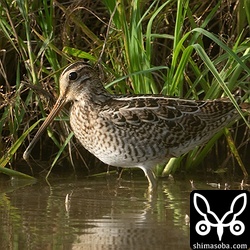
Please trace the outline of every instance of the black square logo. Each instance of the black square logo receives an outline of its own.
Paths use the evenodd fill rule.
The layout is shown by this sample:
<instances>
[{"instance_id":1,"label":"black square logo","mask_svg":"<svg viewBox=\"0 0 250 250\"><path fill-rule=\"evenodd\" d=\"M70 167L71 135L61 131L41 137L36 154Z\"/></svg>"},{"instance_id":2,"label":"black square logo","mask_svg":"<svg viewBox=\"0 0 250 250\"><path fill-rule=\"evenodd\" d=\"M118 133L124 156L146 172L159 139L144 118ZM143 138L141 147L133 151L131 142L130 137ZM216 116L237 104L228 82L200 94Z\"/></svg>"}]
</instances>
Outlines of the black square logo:
<instances>
[{"instance_id":1,"label":"black square logo","mask_svg":"<svg viewBox=\"0 0 250 250\"><path fill-rule=\"evenodd\" d=\"M191 249L248 249L250 246L250 194L248 191L240 190L196 190L191 192L190 197L190 245Z\"/></svg>"}]
</instances>

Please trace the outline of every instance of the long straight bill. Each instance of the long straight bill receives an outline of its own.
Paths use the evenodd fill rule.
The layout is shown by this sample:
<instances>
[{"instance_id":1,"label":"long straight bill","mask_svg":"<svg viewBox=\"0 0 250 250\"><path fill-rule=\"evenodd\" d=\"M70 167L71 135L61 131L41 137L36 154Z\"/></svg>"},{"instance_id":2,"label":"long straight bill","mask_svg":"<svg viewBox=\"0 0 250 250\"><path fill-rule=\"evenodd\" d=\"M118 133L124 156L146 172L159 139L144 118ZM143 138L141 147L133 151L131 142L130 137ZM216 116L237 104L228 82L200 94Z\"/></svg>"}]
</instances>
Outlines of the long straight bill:
<instances>
[{"instance_id":1,"label":"long straight bill","mask_svg":"<svg viewBox=\"0 0 250 250\"><path fill-rule=\"evenodd\" d=\"M61 97L59 97L53 108L50 113L41 126L37 132L35 136L23 154L23 158L27 161L28 161L30 153L33 148L39 139L40 137L44 132L49 125L53 120L55 117L59 112L63 106L65 102L65 99Z\"/></svg>"}]
</instances>

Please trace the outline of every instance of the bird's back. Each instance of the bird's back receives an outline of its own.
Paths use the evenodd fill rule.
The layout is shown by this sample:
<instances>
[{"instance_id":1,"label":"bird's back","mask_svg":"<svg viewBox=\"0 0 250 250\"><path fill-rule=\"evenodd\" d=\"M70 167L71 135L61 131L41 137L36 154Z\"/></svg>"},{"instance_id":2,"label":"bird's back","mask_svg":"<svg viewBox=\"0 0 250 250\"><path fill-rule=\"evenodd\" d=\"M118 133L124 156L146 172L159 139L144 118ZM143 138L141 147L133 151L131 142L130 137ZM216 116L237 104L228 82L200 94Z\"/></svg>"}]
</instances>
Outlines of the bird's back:
<instances>
[{"instance_id":1,"label":"bird's back","mask_svg":"<svg viewBox=\"0 0 250 250\"><path fill-rule=\"evenodd\" d=\"M228 99L221 99L210 101L201 101L187 100L176 98L170 98L162 96L153 96L148 96L124 97L114 98L108 106L107 104L107 109L103 108L102 115L107 118L112 125L120 129L125 129L131 131L137 137L137 141L142 141L143 143L160 145L165 151L168 156L178 156L189 151L191 149L208 141L213 135L238 117L238 114L233 104Z\"/></svg>"}]
</instances>

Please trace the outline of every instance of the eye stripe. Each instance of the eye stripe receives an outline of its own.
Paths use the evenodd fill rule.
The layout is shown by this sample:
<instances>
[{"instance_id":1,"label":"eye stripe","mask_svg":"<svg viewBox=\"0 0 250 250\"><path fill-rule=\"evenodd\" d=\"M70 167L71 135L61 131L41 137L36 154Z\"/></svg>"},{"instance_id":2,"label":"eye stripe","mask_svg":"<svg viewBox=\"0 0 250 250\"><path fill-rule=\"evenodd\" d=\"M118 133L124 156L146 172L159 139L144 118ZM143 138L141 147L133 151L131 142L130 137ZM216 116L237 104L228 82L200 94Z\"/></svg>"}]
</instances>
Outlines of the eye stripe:
<instances>
[{"instance_id":1,"label":"eye stripe","mask_svg":"<svg viewBox=\"0 0 250 250\"><path fill-rule=\"evenodd\" d=\"M84 75L80 77L82 82L83 81L84 81L91 78L92 77L88 75Z\"/></svg>"}]
</instances>

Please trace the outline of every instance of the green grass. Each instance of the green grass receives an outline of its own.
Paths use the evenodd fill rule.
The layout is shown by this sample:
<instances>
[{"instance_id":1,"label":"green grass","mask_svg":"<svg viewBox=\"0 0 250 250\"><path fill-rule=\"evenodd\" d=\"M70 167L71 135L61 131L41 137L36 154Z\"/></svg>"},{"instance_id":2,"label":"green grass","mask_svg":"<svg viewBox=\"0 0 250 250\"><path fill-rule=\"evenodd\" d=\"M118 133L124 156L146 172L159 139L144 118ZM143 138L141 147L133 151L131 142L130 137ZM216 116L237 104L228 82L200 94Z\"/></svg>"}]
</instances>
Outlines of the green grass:
<instances>
[{"instance_id":1,"label":"green grass","mask_svg":"<svg viewBox=\"0 0 250 250\"><path fill-rule=\"evenodd\" d=\"M76 60L85 59L102 65L103 80L108 91L115 93L161 93L165 95L194 99L213 99L227 96L241 113L233 95L239 91L242 96L242 101L249 102L250 48L249 32L250 22L250 0L233 1L233 9L224 1L215 2L207 1L200 2L188 0L150 1L103 0L103 2L94 1L88 6L80 6L74 3L60 4L51 0L36 2L29 0L7 1L0 2L0 29L1 61L0 74L3 82L0 93L1 99L0 124L1 138L0 171L8 165L13 169L18 170L18 165L22 160L22 154L33 136L40 122L47 115L59 93L58 84L60 72L65 65ZM191 170L204 163L206 159L215 158L218 148L222 150L216 161L222 167L226 164L220 159L234 159L227 165L233 169L238 168L244 175L250 171L247 167L249 144L249 125L247 118L243 116L243 122L237 124L231 129L214 136L205 147L196 149L184 156L170 161L166 167L158 167L158 175L174 172L179 169ZM85 152L83 154L79 152L68 126L67 113L64 112L48 131L48 136L42 138L40 143L35 150L37 159L52 162L47 168L48 173L64 158L73 165L83 165L84 160L88 162L89 155ZM245 140L240 140L243 133Z\"/></svg>"}]
</instances>

